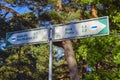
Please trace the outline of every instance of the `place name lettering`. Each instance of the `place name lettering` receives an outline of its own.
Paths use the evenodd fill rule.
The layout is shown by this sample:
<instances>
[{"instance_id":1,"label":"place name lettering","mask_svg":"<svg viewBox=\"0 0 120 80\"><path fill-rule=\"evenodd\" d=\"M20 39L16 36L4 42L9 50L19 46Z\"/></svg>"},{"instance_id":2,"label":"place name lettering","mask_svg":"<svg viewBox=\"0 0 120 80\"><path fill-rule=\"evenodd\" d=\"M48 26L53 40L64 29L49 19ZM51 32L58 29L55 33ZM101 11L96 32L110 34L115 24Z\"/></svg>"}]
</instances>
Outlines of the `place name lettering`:
<instances>
[{"instance_id":1,"label":"place name lettering","mask_svg":"<svg viewBox=\"0 0 120 80\"><path fill-rule=\"evenodd\" d=\"M34 40L38 38L37 35L38 37L39 32L34 32L32 36L31 36L27 34L25 34L17 35L17 41L25 41Z\"/></svg>"},{"instance_id":2,"label":"place name lettering","mask_svg":"<svg viewBox=\"0 0 120 80\"><path fill-rule=\"evenodd\" d=\"M27 41L37 39L37 36L33 36L35 37L29 37L17 38L17 41Z\"/></svg>"},{"instance_id":3,"label":"place name lettering","mask_svg":"<svg viewBox=\"0 0 120 80\"><path fill-rule=\"evenodd\" d=\"M74 32L72 28L66 28L65 30L65 34L74 34Z\"/></svg>"}]
</instances>

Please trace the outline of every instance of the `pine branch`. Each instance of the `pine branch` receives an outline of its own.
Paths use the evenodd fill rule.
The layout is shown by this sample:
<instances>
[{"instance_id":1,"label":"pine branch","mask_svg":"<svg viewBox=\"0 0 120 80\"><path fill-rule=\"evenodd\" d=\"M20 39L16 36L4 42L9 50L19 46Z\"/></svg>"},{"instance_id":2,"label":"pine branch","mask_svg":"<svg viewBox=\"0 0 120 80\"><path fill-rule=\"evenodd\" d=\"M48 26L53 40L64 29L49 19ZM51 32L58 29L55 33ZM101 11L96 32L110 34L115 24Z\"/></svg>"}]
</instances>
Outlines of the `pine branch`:
<instances>
[{"instance_id":1,"label":"pine branch","mask_svg":"<svg viewBox=\"0 0 120 80\"><path fill-rule=\"evenodd\" d=\"M14 10L8 7L1 5L0 4L0 9L3 9L11 13L16 17L18 17L22 19L24 22L25 20L25 23L29 26L33 28L35 28L35 25L30 23L26 18L27 17L23 16Z\"/></svg>"}]
</instances>

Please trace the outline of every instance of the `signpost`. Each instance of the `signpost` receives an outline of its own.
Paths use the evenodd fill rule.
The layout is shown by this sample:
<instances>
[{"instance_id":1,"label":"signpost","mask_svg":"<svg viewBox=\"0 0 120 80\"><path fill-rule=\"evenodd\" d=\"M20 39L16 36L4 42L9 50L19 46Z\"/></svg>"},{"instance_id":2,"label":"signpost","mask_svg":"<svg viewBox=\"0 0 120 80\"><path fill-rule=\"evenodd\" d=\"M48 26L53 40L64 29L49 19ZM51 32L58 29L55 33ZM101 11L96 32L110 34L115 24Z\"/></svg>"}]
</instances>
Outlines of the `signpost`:
<instances>
[{"instance_id":1,"label":"signpost","mask_svg":"<svg viewBox=\"0 0 120 80\"><path fill-rule=\"evenodd\" d=\"M83 38L94 36L109 35L109 24L108 17L106 16L104 17L102 17L90 19L84 20L77 22L73 22L68 24L56 26L53 29L53 25L52 27L51 25L49 29L45 28L41 29L35 29L22 31L12 32L6 34L7 46L21 45L26 44L34 44L43 43L47 43L49 39L50 46L50 50L49 63L49 80L52 80L52 42L60 41L68 39Z\"/></svg>"},{"instance_id":2,"label":"signpost","mask_svg":"<svg viewBox=\"0 0 120 80\"><path fill-rule=\"evenodd\" d=\"M7 46L19 45L28 44L34 44L43 43L47 43L48 41L48 32L47 28L43 28L45 29L39 29L25 30L21 31L11 32L6 34L7 44Z\"/></svg>"},{"instance_id":3,"label":"signpost","mask_svg":"<svg viewBox=\"0 0 120 80\"><path fill-rule=\"evenodd\" d=\"M54 41L56 41L60 40L60 41L65 39L69 39L80 38L95 36L108 35L109 33L109 23L107 15L106 17L102 17L98 18L89 19L78 22L68 23L70 24L56 26L55 29Z\"/></svg>"},{"instance_id":4,"label":"signpost","mask_svg":"<svg viewBox=\"0 0 120 80\"><path fill-rule=\"evenodd\" d=\"M55 42L56 41L61 41L67 39L82 38L84 38L94 36L109 35L109 25L108 16L103 17L96 18L84 20L78 22L74 22L63 25L59 25L54 27L53 41ZM44 29L34 29L30 30L20 31L15 32L7 33L6 37L7 41L7 46L17 45L30 44L46 43L47 43L49 39L48 38L49 33L47 28L42 28Z\"/></svg>"},{"instance_id":5,"label":"signpost","mask_svg":"<svg viewBox=\"0 0 120 80\"><path fill-rule=\"evenodd\" d=\"M49 28L49 34L50 32L49 38L50 48L49 52L50 50L49 59L49 80L52 80L52 46L53 34L53 27L51 25Z\"/></svg>"}]
</instances>

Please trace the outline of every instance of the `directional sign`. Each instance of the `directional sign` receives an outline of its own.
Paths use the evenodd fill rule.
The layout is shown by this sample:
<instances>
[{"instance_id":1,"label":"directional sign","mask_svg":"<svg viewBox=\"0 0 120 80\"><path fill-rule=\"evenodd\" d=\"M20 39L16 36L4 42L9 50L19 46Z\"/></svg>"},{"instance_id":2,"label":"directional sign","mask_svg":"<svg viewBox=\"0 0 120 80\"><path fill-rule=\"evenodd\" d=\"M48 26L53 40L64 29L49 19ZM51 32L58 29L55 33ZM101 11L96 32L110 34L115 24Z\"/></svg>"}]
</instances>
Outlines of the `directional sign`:
<instances>
[{"instance_id":1,"label":"directional sign","mask_svg":"<svg viewBox=\"0 0 120 80\"><path fill-rule=\"evenodd\" d=\"M33 43L31 44L42 43L46 43L48 40L48 29L44 28L46 29L38 29L28 30L13 32L7 33L6 37L7 41L7 46L18 45L28 44Z\"/></svg>"},{"instance_id":2,"label":"directional sign","mask_svg":"<svg viewBox=\"0 0 120 80\"><path fill-rule=\"evenodd\" d=\"M85 20L78 22L68 23L70 24L56 26L55 29L54 41L66 39L79 38L84 37L97 36L104 35L108 35L109 33L109 24L108 17L107 16L103 17L97 18Z\"/></svg>"},{"instance_id":3,"label":"directional sign","mask_svg":"<svg viewBox=\"0 0 120 80\"><path fill-rule=\"evenodd\" d=\"M101 17L97 18L89 19L77 22L68 23L68 24L55 26L54 28L53 37L54 35L53 40L54 41L56 41L68 39L80 38L85 37L97 36L104 35L109 35L109 25L108 16L104 16L106 17ZM16 45L30 44L30 43L34 44L39 43L44 43L48 42L49 38L48 40L48 37L50 33L48 29L47 28L44 28L40 29L35 29L31 30L19 31L15 32L7 33L6 37L7 41L7 46Z\"/></svg>"}]
</instances>

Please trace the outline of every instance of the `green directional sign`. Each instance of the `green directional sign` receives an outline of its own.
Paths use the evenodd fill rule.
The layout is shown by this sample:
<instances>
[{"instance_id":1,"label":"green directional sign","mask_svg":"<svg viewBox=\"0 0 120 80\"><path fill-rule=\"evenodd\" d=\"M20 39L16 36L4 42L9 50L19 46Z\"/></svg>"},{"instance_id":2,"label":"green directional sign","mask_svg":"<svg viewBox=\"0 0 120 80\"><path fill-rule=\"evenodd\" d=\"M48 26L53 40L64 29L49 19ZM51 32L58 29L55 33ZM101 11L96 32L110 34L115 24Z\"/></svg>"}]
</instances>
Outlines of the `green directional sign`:
<instances>
[{"instance_id":1,"label":"green directional sign","mask_svg":"<svg viewBox=\"0 0 120 80\"><path fill-rule=\"evenodd\" d=\"M33 43L32 44L42 43L46 43L48 40L48 31L45 27L44 29L39 29L25 30L22 31L10 32L6 34L7 46L20 45Z\"/></svg>"},{"instance_id":2,"label":"green directional sign","mask_svg":"<svg viewBox=\"0 0 120 80\"><path fill-rule=\"evenodd\" d=\"M105 35L109 35L109 23L108 16L104 16L106 17L102 17L90 19L80 21L67 24L63 25L59 25L55 27L55 30L54 41L66 39L82 38L85 37L98 36Z\"/></svg>"}]
</instances>

